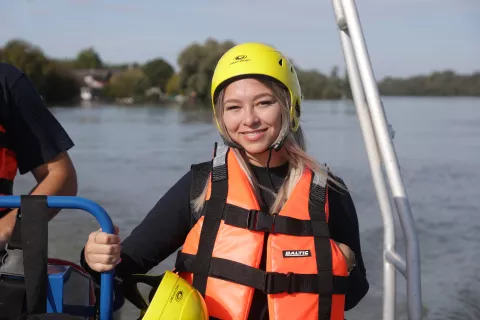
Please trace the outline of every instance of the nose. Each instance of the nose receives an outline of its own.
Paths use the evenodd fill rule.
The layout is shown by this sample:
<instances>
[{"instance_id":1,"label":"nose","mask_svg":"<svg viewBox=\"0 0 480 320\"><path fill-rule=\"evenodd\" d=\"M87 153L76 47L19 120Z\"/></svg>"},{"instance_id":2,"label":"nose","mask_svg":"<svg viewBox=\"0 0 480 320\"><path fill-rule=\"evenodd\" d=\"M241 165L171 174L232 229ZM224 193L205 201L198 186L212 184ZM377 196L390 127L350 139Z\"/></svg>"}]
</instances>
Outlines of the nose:
<instances>
[{"instance_id":1,"label":"nose","mask_svg":"<svg viewBox=\"0 0 480 320\"><path fill-rule=\"evenodd\" d=\"M255 108L252 106L248 106L250 107L245 108L245 110L243 122L245 126L251 127L255 126L259 121L259 119L257 115L256 116Z\"/></svg>"}]
</instances>

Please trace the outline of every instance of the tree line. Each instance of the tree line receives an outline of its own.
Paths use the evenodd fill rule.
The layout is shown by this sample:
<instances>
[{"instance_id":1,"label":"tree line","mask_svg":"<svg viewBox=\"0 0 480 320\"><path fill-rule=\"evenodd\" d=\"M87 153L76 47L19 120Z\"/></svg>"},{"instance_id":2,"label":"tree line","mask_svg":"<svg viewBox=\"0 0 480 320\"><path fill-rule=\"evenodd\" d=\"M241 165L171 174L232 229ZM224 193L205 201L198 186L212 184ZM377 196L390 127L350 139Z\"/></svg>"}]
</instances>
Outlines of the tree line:
<instances>
[{"instance_id":1,"label":"tree line","mask_svg":"<svg viewBox=\"0 0 480 320\"><path fill-rule=\"evenodd\" d=\"M40 48L20 39L15 39L8 42L0 51L0 60L13 64L24 72L31 80L47 103L70 103L78 99L81 86L85 85L78 76L78 71L87 69L108 70L108 78L104 79L106 84L101 90L100 94L104 99L131 98L141 101L148 99L149 91L156 89L169 98L178 95L192 95L201 100L208 100L210 83L217 60L236 43L230 41L219 42L209 38L203 43L193 43L184 48L177 58L178 70L161 57L156 58L143 63L110 64L102 60L99 54L92 47L80 51L74 59L55 59L46 56ZM480 71L467 75L461 75L449 70L404 78L387 77L378 82L380 94L394 96L480 96ZM339 75L339 68L335 65L328 75L316 70L306 70L296 66L297 72L305 99L330 99L351 98L351 91L347 74Z\"/></svg>"}]
</instances>

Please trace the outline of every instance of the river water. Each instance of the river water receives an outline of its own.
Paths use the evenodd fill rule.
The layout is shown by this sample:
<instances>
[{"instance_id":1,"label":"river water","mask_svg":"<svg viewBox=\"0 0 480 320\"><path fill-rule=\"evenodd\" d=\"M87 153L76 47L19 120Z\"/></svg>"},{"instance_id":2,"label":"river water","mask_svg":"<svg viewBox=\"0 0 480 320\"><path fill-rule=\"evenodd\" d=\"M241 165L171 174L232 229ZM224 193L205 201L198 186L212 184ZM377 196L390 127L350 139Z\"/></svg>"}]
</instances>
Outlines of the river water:
<instances>
[{"instance_id":1,"label":"river water","mask_svg":"<svg viewBox=\"0 0 480 320\"><path fill-rule=\"evenodd\" d=\"M394 142L419 235L421 253L423 302L427 319L480 319L480 217L480 98L429 98L389 97L383 99L388 119L396 131ZM213 144L219 137L212 122L209 109L202 110L194 109L187 110L172 106L125 107L112 105L100 105L91 107L65 108L53 108L52 111L70 134L76 145L70 152L76 167L79 179L79 195L95 201L104 207L121 230L121 236L126 237L160 198L189 168L190 164L210 160ZM304 104L302 125L306 134L309 152L344 179L352 193L359 219L363 254L371 287L369 292L357 307L347 313L347 319L381 319L382 301L382 223L363 141L354 105L347 101L308 101ZM64 210L50 223L49 238L49 255L76 261L89 233L99 227L90 215L76 210ZM405 281L399 274L397 291L398 319L406 319L405 304ZM33 184L33 177L26 175L19 178L15 186L15 193L29 192ZM128 302L117 318L134 320L138 313ZM158 273L173 266L172 256L151 272ZM398 249L403 255L402 234L398 228Z\"/></svg>"}]
</instances>

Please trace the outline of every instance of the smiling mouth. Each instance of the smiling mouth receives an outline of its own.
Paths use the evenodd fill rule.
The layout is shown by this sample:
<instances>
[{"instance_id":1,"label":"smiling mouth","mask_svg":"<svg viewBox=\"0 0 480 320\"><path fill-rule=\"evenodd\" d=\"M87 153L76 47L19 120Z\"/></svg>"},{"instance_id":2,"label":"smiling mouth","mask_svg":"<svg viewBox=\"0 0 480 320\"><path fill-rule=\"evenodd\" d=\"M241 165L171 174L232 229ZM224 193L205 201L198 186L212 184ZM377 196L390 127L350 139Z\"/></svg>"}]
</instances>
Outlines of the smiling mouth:
<instances>
[{"instance_id":1,"label":"smiling mouth","mask_svg":"<svg viewBox=\"0 0 480 320\"><path fill-rule=\"evenodd\" d=\"M251 131L245 132L241 132L241 134L249 136L249 135L253 135L251 136L267 131L267 128L263 129L262 129Z\"/></svg>"}]
</instances>

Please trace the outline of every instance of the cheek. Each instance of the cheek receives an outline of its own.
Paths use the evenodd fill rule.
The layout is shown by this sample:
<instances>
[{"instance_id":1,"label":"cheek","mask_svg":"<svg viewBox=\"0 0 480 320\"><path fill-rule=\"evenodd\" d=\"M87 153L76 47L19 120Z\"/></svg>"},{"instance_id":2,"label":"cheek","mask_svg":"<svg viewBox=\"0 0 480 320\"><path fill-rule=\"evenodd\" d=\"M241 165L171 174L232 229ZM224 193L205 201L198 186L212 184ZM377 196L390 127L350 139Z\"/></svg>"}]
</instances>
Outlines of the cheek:
<instances>
[{"instance_id":1,"label":"cheek","mask_svg":"<svg viewBox=\"0 0 480 320\"><path fill-rule=\"evenodd\" d=\"M231 113L225 113L223 116L223 121L225 125L225 127L228 133L230 133L230 134L235 132L238 126L238 122L234 116L233 117Z\"/></svg>"},{"instance_id":2,"label":"cheek","mask_svg":"<svg viewBox=\"0 0 480 320\"><path fill-rule=\"evenodd\" d=\"M271 109L266 112L264 119L269 125L275 129L275 131L280 131L282 124L282 116L280 106Z\"/></svg>"}]
</instances>

